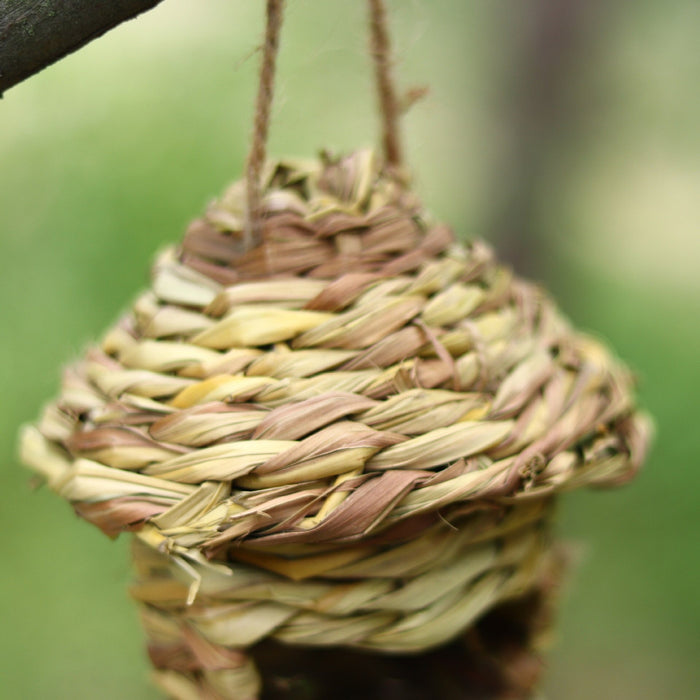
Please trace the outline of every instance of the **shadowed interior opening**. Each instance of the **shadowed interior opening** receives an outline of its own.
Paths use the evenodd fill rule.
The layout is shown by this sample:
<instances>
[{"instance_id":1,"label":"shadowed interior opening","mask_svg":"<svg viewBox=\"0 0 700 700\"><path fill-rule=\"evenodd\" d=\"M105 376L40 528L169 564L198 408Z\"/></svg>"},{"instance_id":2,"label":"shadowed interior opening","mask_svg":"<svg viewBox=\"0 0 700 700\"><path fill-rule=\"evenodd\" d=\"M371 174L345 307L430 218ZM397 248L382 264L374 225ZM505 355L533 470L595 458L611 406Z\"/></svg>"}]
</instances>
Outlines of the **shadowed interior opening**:
<instances>
[{"instance_id":1,"label":"shadowed interior opening","mask_svg":"<svg viewBox=\"0 0 700 700\"><path fill-rule=\"evenodd\" d=\"M539 651L552 619L552 602L547 590L552 584L551 580L534 592L500 605L485 615L466 633L454 641L425 653L408 655L383 655L345 649L313 649L288 646L268 639L250 650L263 679L262 700L358 700L433 700L484 700L529 698L544 667Z\"/></svg>"}]
</instances>

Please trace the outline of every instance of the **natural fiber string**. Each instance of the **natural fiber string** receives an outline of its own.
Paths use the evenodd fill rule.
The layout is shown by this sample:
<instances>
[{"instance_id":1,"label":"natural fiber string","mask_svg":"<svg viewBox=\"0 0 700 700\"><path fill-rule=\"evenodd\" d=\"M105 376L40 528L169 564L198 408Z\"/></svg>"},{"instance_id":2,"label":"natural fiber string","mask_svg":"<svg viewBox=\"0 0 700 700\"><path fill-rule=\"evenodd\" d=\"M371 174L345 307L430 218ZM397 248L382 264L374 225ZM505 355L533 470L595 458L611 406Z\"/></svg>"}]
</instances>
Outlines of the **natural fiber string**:
<instances>
[{"instance_id":1,"label":"natural fiber string","mask_svg":"<svg viewBox=\"0 0 700 700\"><path fill-rule=\"evenodd\" d=\"M391 75L391 63L390 44L387 23L386 10L383 0L369 0L370 20L370 49L374 64L381 116L383 121L383 148L387 165L397 167L402 163L402 151L399 135L398 121L400 114L400 109Z\"/></svg>"},{"instance_id":2,"label":"natural fiber string","mask_svg":"<svg viewBox=\"0 0 700 700\"><path fill-rule=\"evenodd\" d=\"M263 58L259 81L252 144L248 158L246 175L247 189L247 216L245 230L245 244L246 250L261 239L261 173L265 161L271 106L274 93L275 68L285 0L267 0L266 13L266 28L263 49ZM370 51L374 64L382 127L383 148L387 166L400 167L402 160L402 151L399 134L398 121L401 112L391 74L390 40L387 25L387 14L383 0L369 0L370 20Z\"/></svg>"},{"instance_id":3,"label":"natural fiber string","mask_svg":"<svg viewBox=\"0 0 700 700\"><path fill-rule=\"evenodd\" d=\"M261 173L265 160L271 107L274 91L275 66L279 47L279 40L283 14L284 0L267 0L266 11L266 26L263 50L263 58L258 88L252 143L248 158L246 173L247 195L247 217L245 231L245 244L246 250L260 240L261 220Z\"/></svg>"}]
</instances>

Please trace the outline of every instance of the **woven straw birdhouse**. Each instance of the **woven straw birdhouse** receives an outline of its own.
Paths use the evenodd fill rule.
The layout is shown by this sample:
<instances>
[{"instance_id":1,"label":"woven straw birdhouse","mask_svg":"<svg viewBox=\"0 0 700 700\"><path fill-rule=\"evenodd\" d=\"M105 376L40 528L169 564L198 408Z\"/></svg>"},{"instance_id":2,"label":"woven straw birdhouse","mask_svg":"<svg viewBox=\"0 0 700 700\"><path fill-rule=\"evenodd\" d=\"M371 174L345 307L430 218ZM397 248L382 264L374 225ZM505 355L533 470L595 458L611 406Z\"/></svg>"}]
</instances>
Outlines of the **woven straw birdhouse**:
<instances>
[{"instance_id":1,"label":"woven straw birdhouse","mask_svg":"<svg viewBox=\"0 0 700 700\"><path fill-rule=\"evenodd\" d=\"M646 422L632 411L629 375L597 341L573 331L542 290L510 274L481 242L459 245L448 227L430 220L412 194L381 170L369 151L338 160L275 163L268 166L263 198L264 218L261 244L244 252L244 182L236 183L189 228L181 245L164 252L154 264L152 286L82 362L66 371L62 395L23 436L23 458L84 517L112 536L132 530L138 579L132 593L143 605L143 617L160 683L176 697L256 697L258 682L248 649L268 638L292 645L346 647L398 654L423 652L453 640L489 610L538 588L553 566L549 516L557 493L582 486L620 484L635 474L646 447Z\"/></svg>"},{"instance_id":2,"label":"woven straw birdhouse","mask_svg":"<svg viewBox=\"0 0 700 700\"><path fill-rule=\"evenodd\" d=\"M630 373L598 342L573 330L543 290L511 274L482 242L458 243L450 228L431 219L402 179L368 150L344 157L267 163L261 180L260 231L252 245L246 238L246 184L238 181L154 263L151 286L99 343L66 372L61 395L22 436L22 459L80 514L110 536L132 531L137 578L131 593L140 604L157 683L174 698L256 698L277 688L265 671L271 651L342 650L353 658L430 658L439 666L440 650L458 642L464 668L483 669L487 659L500 667L493 697L528 697L535 679L510 662L536 652L542 626L536 620L557 576L559 557L550 530L556 494L580 487L618 485L635 475L646 449L648 425L633 409ZM509 636L496 654L493 635ZM482 622L500 619L488 632Z\"/></svg>"}]
</instances>

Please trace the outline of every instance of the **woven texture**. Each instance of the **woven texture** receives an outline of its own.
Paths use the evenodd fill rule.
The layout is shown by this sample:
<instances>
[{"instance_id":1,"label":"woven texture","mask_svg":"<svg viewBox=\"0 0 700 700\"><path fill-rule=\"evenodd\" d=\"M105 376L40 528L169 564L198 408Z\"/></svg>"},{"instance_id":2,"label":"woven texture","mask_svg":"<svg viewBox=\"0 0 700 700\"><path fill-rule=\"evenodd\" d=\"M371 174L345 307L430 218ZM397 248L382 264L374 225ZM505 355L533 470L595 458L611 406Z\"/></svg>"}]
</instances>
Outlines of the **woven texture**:
<instances>
[{"instance_id":1,"label":"woven texture","mask_svg":"<svg viewBox=\"0 0 700 700\"><path fill-rule=\"evenodd\" d=\"M61 396L22 437L23 459L83 516L111 536L134 530L138 579L132 593L140 602L159 683L175 698L256 698L261 684L247 650L266 638L307 646L343 646L393 653L419 653L454 639L494 606L537 588L552 566L549 524L555 493L587 485L619 485L634 476L646 449L648 424L633 410L630 375L597 341L573 331L541 289L510 274L481 242L460 245L446 226L430 221L413 195L397 179L379 171L370 151L343 159L269 164L264 183L262 240L248 251L243 244L245 185L237 182L189 228L180 247L163 251L154 266L151 289L81 362L67 370Z\"/></svg>"}]
</instances>

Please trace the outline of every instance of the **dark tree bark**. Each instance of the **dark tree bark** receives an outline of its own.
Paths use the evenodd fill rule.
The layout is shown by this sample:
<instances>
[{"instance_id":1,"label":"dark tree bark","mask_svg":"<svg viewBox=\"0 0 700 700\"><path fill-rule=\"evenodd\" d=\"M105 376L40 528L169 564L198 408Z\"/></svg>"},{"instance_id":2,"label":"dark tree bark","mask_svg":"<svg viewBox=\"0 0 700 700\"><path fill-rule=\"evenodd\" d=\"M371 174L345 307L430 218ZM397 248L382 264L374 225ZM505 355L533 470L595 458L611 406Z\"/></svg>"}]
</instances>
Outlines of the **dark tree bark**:
<instances>
[{"instance_id":1,"label":"dark tree bark","mask_svg":"<svg viewBox=\"0 0 700 700\"><path fill-rule=\"evenodd\" d=\"M6 90L123 22L159 4L163 0L61 0L0 0L0 96Z\"/></svg>"}]
</instances>

